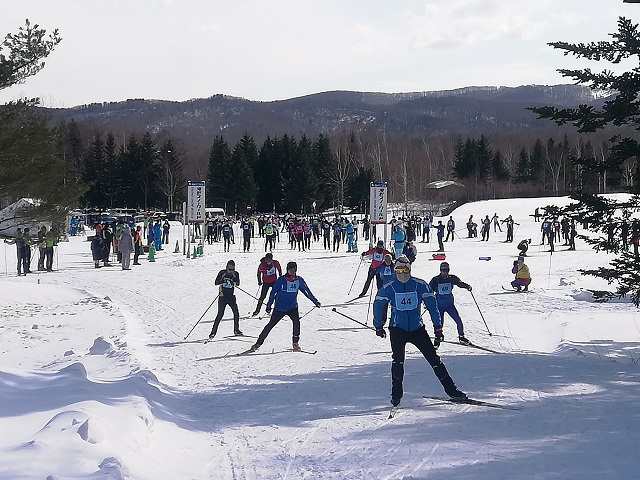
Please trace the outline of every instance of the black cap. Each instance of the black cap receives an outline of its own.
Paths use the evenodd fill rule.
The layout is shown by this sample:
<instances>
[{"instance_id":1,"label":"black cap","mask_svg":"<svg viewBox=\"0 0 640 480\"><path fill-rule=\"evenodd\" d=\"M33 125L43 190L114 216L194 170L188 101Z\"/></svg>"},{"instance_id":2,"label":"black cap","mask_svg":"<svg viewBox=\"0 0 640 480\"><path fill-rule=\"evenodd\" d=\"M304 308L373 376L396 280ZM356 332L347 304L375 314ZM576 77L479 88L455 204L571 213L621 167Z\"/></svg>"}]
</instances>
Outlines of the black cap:
<instances>
[{"instance_id":1,"label":"black cap","mask_svg":"<svg viewBox=\"0 0 640 480\"><path fill-rule=\"evenodd\" d=\"M286 268L287 271L291 269L297 269L297 263L292 261L290 262L288 262Z\"/></svg>"},{"instance_id":2,"label":"black cap","mask_svg":"<svg viewBox=\"0 0 640 480\"><path fill-rule=\"evenodd\" d=\"M265 259L273 259L273 254L270 252L269 252L265 255Z\"/></svg>"}]
</instances>

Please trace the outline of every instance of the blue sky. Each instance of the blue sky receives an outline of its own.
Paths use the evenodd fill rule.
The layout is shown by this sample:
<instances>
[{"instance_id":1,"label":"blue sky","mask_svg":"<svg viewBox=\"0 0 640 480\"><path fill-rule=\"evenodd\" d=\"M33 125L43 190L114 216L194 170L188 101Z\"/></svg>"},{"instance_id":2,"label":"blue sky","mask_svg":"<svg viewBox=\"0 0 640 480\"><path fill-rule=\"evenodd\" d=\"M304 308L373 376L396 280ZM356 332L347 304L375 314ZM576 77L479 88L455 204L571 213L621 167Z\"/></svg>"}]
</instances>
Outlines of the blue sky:
<instances>
[{"instance_id":1,"label":"blue sky","mask_svg":"<svg viewBox=\"0 0 640 480\"><path fill-rule=\"evenodd\" d=\"M640 19L640 6L616 0L538 0L533 2L494 0L322 0L100 0L23 0L3 3L0 19L0 37L18 30L26 18L50 30L58 28L63 40L50 57L44 70L24 84L0 91L0 103L23 96L39 96L46 106L68 107L87 103L138 98L181 100L223 94L264 101L282 99L333 90L400 92L450 89L474 85L568 84L555 70L559 68L579 68L587 65L547 46L548 41L584 42L602 40L615 31L618 16Z\"/></svg>"}]
</instances>

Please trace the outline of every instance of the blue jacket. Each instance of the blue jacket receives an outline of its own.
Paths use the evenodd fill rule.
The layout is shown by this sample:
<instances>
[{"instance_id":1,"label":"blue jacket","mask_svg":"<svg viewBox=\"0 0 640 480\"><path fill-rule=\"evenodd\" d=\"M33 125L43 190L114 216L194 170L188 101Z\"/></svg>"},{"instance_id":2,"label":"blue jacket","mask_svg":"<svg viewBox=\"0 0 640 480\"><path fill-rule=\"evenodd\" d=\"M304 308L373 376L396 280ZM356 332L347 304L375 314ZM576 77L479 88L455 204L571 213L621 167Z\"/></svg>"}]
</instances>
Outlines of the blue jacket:
<instances>
[{"instance_id":1,"label":"blue jacket","mask_svg":"<svg viewBox=\"0 0 640 480\"><path fill-rule=\"evenodd\" d=\"M387 265L383 262L375 268L375 272L377 276L381 279L383 287L384 286L391 281L396 279L393 262L391 265Z\"/></svg>"},{"instance_id":2,"label":"blue jacket","mask_svg":"<svg viewBox=\"0 0 640 480\"><path fill-rule=\"evenodd\" d=\"M392 234L391 239L397 244L403 244L406 238L405 232L400 229L397 230Z\"/></svg>"},{"instance_id":3,"label":"blue jacket","mask_svg":"<svg viewBox=\"0 0 640 480\"><path fill-rule=\"evenodd\" d=\"M286 275L278 278L272 288L267 305L267 309L270 309L275 299L275 310L283 312L287 312L298 307L297 300L298 291L300 291L315 304L319 302L312 294L303 278L299 276L293 277Z\"/></svg>"},{"instance_id":4,"label":"blue jacket","mask_svg":"<svg viewBox=\"0 0 640 480\"><path fill-rule=\"evenodd\" d=\"M376 329L383 327L383 311L391 304L391 315L389 323L389 327L396 327L409 332L420 329L424 326L420 312L420 302L424 304L429 311L434 328L441 327L442 323L439 311L436 304L435 296L432 290L424 280L412 277L407 283L403 283L396 279L382 287L376 295L373 306L374 316L373 323Z\"/></svg>"}]
</instances>

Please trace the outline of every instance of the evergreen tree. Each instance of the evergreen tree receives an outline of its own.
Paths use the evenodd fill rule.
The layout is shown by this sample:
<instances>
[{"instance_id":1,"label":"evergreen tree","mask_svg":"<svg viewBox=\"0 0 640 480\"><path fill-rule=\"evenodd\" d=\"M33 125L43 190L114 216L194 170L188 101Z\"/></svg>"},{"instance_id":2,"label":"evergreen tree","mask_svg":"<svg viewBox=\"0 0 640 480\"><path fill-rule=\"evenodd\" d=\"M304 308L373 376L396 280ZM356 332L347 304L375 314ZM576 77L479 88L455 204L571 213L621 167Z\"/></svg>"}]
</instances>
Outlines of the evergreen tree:
<instances>
[{"instance_id":1,"label":"evergreen tree","mask_svg":"<svg viewBox=\"0 0 640 480\"><path fill-rule=\"evenodd\" d=\"M314 177L318 180L318 189L316 193L317 199L317 209L320 210L326 209L331 207L332 203L333 194L330 183L326 181L328 176L327 169L331 162L333 157L332 149L329 138L323 134L319 134L316 140L313 144L312 159L312 168L314 173Z\"/></svg>"},{"instance_id":2,"label":"evergreen tree","mask_svg":"<svg viewBox=\"0 0 640 480\"><path fill-rule=\"evenodd\" d=\"M509 169L506 167L504 158L500 150L496 150L491 159L491 176L494 181L504 181L509 180L510 176Z\"/></svg>"},{"instance_id":3,"label":"evergreen tree","mask_svg":"<svg viewBox=\"0 0 640 480\"><path fill-rule=\"evenodd\" d=\"M257 189L254 179L254 172L251 164L257 161L257 151L252 139L246 135L235 145L232 155L232 162L233 166L231 174L231 178L233 189L233 195L229 200L238 205L239 210L244 212L246 207L255 208L255 202Z\"/></svg>"},{"instance_id":4,"label":"evergreen tree","mask_svg":"<svg viewBox=\"0 0 640 480\"><path fill-rule=\"evenodd\" d=\"M528 181L530 177L530 167L529 156L528 152L524 146L520 149L516 166L515 178L514 179L515 183L524 183Z\"/></svg>"},{"instance_id":5,"label":"evergreen tree","mask_svg":"<svg viewBox=\"0 0 640 480\"><path fill-rule=\"evenodd\" d=\"M288 171L288 176L285 180L287 186L285 190L285 204L291 206L291 210L306 213L312 210L312 202L316 200L317 181L314 176L312 167L313 161L313 146L311 141L307 137L303 135L292 154Z\"/></svg>"},{"instance_id":6,"label":"evergreen tree","mask_svg":"<svg viewBox=\"0 0 640 480\"><path fill-rule=\"evenodd\" d=\"M224 207L226 211L234 205L231 205L233 196L232 187L232 176L231 172L232 166L232 154L228 144L222 136L216 136L211 148L209 158L206 191L206 201L209 206Z\"/></svg>"},{"instance_id":7,"label":"evergreen tree","mask_svg":"<svg viewBox=\"0 0 640 480\"><path fill-rule=\"evenodd\" d=\"M23 99L0 106L0 202L11 202L23 197L37 198L41 203L29 212L20 212L24 218L32 217L41 220L59 221L64 219L69 208L74 207L83 191L74 184L65 183L64 159L59 150L60 136L58 131L49 127L48 118L37 110L38 100ZM61 40L56 29L50 36L37 25L33 25L27 20L25 26L20 28L17 34L8 34L0 44L0 90L22 83L44 68L44 59L51 53ZM0 225L0 233L4 226Z\"/></svg>"},{"instance_id":8,"label":"evergreen tree","mask_svg":"<svg viewBox=\"0 0 640 480\"><path fill-rule=\"evenodd\" d=\"M84 194L82 198L82 203L90 207L101 207L105 205L105 196L103 191L100 187L99 182L102 176L105 163L105 154L104 143L99 133L96 133L87 156L84 161L82 175L82 182L89 188Z\"/></svg>"},{"instance_id":9,"label":"evergreen tree","mask_svg":"<svg viewBox=\"0 0 640 480\"><path fill-rule=\"evenodd\" d=\"M277 139L273 139L268 136L259 150L258 161L255 172L255 177L258 188L258 194L256 200L257 210L262 212L277 211L282 211L282 207L281 203L284 190L281 159L278 154Z\"/></svg>"},{"instance_id":10,"label":"evergreen tree","mask_svg":"<svg viewBox=\"0 0 640 480\"><path fill-rule=\"evenodd\" d=\"M142 193L139 189L135 174L139 163L140 149L140 145L135 135L131 134L127 142L126 146L121 146L118 156L118 163L120 168L118 170L118 180L119 186L117 199L119 206L131 207L140 206L145 202L142 197Z\"/></svg>"},{"instance_id":11,"label":"evergreen tree","mask_svg":"<svg viewBox=\"0 0 640 480\"><path fill-rule=\"evenodd\" d=\"M595 90L613 92L615 97L604 102L601 108L581 104L578 108L560 109L551 106L530 108L542 118L553 120L559 125L571 123L582 133L594 132L607 126L615 128L630 125L636 133L640 126L640 70L636 68L619 74L606 70L599 73L588 68L580 70L560 69L562 76L573 78L577 83L586 85ZM587 225L592 234L578 236L593 245L596 251L602 250L604 241L608 248L614 250L618 247L606 241L605 233L608 225L619 225L640 211L640 197L637 191L626 201L609 200L589 193L583 189L584 182L572 198L578 202L556 213L567 215ZM576 57L596 61L607 61L615 65L631 57L636 65L640 59L640 33L637 25L622 16L618 22L618 31L611 35L612 40L588 43L572 44L564 42L555 42L550 45ZM610 266L591 270L579 270L584 274L606 279L610 283L616 283L616 292L593 292L597 298L605 300L613 296L629 295L636 306L640 306L640 259L626 250L618 250L617 256L610 262ZM640 154L640 142L626 130L619 129L621 133L612 138L611 156L598 160L588 155L579 155L576 161L590 171L615 171L629 158L637 158ZM634 174L637 179L639 173L637 161Z\"/></svg>"},{"instance_id":12,"label":"evergreen tree","mask_svg":"<svg viewBox=\"0 0 640 480\"><path fill-rule=\"evenodd\" d=\"M548 160L546 157L545 149L542 142L538 137L534 144L529 157L529 163L528 180L537 184L543 191L545 188L545 180L544 171Z\"/></svg>"},{"instance_id":13,"label":"evergreen tree","mask_svg":"<svg viewBox=\"0 0 640 480\"><path fill-rule=\"evenodd\" d=\"M99 188L103 193L105 202L99 206L112 208L119 203L125 204L123 189L124 170L120 161L120 156L116 153L117 149L116 140L111 131L107 135L104 146L104 166L101 177L98 178L96 188Z\"/></svg>"}]
</instances>

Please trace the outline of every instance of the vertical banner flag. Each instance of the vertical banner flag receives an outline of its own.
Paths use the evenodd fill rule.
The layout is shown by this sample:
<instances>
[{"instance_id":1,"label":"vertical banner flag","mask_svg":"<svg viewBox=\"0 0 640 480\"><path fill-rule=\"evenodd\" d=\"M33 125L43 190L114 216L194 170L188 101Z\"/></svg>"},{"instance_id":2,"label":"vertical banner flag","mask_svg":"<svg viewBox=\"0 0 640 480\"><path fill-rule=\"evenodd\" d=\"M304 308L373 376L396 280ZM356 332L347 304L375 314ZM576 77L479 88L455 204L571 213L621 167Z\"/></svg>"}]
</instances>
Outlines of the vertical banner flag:
<instances>
[{"instance_id":1,"label":"vertical banner flag","mask_svg":"<svg viewBox=\"0 0 640 480\"><path fill-rule=\"evenodd\" d=\"M188 202L187 202L188 218L189 223L204 223L205 217L205 182L201 181L197 182L193 181L188 181Z\"/></svg>"},{"instance_id":2,"label":"vertical banner flag","mask_svg":"<svg viewBox=\"0 0 640 480\"><path fill-rule=\"evenodd\" d=\"M370 215L371 223L376 224L386 224L387 220L387 188L388 184L386 182L380 183L372 183L370 185Z\"/></svg>"}]
</instances>

